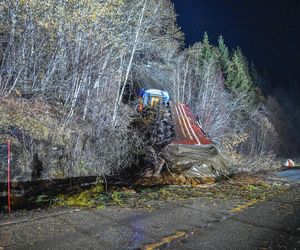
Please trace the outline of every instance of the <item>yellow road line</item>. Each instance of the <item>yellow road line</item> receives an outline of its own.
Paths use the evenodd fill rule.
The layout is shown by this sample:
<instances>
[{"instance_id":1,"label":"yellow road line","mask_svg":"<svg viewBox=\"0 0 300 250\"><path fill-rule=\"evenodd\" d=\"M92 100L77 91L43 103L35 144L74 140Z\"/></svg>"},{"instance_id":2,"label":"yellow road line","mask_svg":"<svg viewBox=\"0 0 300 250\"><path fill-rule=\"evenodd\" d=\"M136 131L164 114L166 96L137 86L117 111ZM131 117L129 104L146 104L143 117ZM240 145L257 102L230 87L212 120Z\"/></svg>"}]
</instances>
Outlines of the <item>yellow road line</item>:
<instances>
[{"instance_id":1,"label":"yellow road line","mask_svg":"<svg viewBox=\"0 0 300 250\"><path fill-rule=\"evenodd\" d=\"M253 199L253 200L243 205L241 205L237 207L230 210L231 213L236 213L244 209L257 203L263 201L262 199Z\"/></svg>"},{"instance_id":2,"label":"yellow road line","mask_svg":"<svg viewBox=\"0 0 300 250\"><path fill-rule=\"evenodd\" d=\"M147 245L142 248L144 250L153 250L158 248L166 244L170 243L175 240L179 238L183 237L187 234L184 232L180 231L179 230L176 234L168 236L164 238L160 241L159 242Z\"/></svg>"}]
</instances>

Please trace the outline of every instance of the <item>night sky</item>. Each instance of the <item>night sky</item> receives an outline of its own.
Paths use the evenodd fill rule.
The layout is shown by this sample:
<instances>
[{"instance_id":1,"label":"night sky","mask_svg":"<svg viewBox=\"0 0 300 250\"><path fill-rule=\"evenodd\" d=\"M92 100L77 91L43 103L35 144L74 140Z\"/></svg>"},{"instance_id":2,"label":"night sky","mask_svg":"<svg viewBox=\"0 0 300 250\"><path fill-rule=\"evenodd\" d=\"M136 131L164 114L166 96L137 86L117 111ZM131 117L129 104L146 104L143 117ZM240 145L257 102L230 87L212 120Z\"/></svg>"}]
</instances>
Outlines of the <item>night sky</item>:
<instances>
[{"instance_id":1,"label":"night sky","mask_svg":"<svg viewBox=\"0 0 300 250\"><path fill-rule=\"evenodd\" d=\"M300 0L197 0L173 0L178 16L178 22L186 37L186 46L192 45L195 42L202 40L204 30L208 33L211 43L217 44L217 39L220 34L224 37L226 44L231 48L240 47L249 60L254 62L261 74L266 70L270 79L271 88L278 86L291 90L295 85L300 85Z\"/></svg>"}]
</instances>

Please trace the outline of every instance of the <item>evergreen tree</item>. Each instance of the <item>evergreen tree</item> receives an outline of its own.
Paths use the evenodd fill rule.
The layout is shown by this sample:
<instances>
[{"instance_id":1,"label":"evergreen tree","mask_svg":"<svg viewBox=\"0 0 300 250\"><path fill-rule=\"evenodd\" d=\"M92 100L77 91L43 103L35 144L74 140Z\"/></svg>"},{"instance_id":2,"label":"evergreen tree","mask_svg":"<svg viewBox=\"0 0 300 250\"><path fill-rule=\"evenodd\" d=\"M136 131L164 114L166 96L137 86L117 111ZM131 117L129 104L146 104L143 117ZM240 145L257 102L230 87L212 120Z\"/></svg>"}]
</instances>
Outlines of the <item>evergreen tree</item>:
<instances>
[{"instance_id":1,"label":"evergreen tree","mask_svg":"<svg viewBox=\"0 0 300 250\"><path fill-rule=\"evenodd\" d=\"M253 82L250 75L249 70L248 62L244 56L239 48L238 49L234 51L231 59L230 66L228 66L227 79L227 85L228 89L235 93L240 94L246 95L247 96L246 100L250 102L254 101L254 87Z\"/></svg>"},{"instance_id":2,"label":"evergreen tree","mask_svg":"<svg viewBox=\"0 0 300 250\"><path fill-rule=\"evenodd\" d=\"M219 55L220 53L219 59L221 68L224 73L227 74L228 69L230 62L230 56L228 48L225 43L224 40L223 36L219 36L218 43Z\"/></svg>"},{"instance_id":3,"label":"evergreen tree","mask_svg":"<svg viewBox=\"0 0 300 250\"><path fill-rule=\"evenodd\" d=\"M203 65L205 61L209 60L212 56L213 52L213 46L210 44L209 39L207 32L205 32L204 35L202 43L202 48L200 58L200 65Z\"/></svg>"}]
</instances>

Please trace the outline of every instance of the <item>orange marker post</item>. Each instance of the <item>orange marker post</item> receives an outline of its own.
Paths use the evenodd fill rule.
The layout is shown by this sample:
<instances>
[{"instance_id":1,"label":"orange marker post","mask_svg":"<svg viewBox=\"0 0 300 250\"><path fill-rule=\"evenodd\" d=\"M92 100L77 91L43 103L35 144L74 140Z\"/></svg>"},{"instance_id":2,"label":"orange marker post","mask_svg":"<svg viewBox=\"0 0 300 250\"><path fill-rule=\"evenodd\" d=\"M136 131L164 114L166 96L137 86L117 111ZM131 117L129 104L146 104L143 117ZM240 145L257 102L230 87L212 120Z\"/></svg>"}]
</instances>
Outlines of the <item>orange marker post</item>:
<instances>
[{"instance_id":1,"label":"orange marker post","mask_svg":"<svg viewBox=\"0 0 300 250\"><path fill-rule=\"evenodd\" d=\"M7 187L8 207L8 211L10 214L11 210L11 206L10 187L10 166L11 168L10 163L10 156L11 144L10 140L8 140L7 145L8 153L7 151L8 161L8 166L7 183L8 187Z\"/></svg>"}]
</instances>

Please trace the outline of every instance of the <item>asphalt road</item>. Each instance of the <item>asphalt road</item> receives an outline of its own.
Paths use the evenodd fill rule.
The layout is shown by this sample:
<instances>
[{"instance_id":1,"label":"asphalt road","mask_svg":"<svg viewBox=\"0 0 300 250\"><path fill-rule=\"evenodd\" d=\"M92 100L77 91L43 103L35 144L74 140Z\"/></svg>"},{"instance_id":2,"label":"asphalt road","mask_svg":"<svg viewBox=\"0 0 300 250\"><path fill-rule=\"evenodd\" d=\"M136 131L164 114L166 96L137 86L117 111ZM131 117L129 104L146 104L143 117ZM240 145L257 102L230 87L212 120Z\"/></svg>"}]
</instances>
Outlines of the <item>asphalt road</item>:
<instances>
[{"instance_id":1,"label":"asphalt road","mask_svg":"<svg viewBox=\"0 0 300 250\"><path fill-rule=\"evenodd\" d=\"M0 248L9 249L136 249L143 248L148 250L161 248L166 249L300 249L300 185L294 182L292 189L283 195L267 201L242 204L240 200L214 200L203 198L185 201L165 202L160 204L159 208L155 210L135 209L129 209L117 207L109 207L102 209L82 209L60 208L17 213L10 216L6 215L0 218Z\"/></svg>"},{"instance_id":2,"label":"asphalt road","mask_svg":"<svg viewBox=\"0 0 300 250\"><path fill-rule=\"evenodd\" d=\"M210 228L199 230L190 237L188 237L172 245L171 249L300 249L300 185L294 187L291 191L280 197L254 205L239 213L211 226Z\"/></svg>"}]
</instances>

